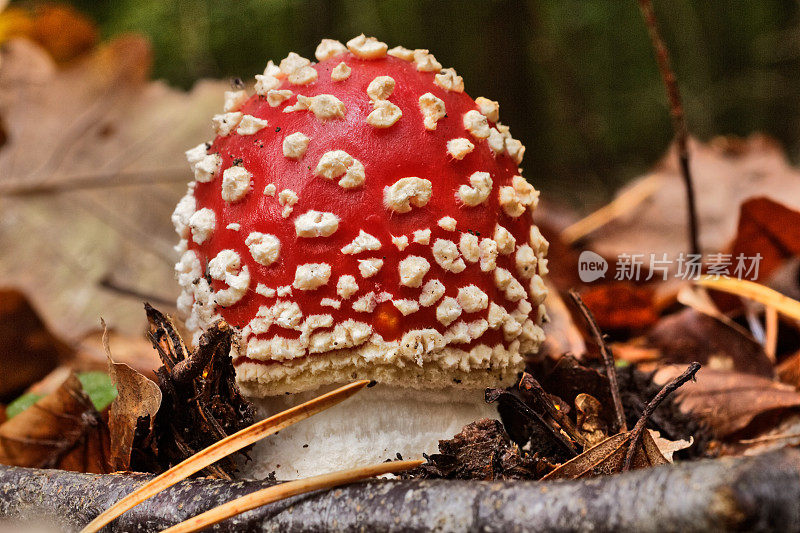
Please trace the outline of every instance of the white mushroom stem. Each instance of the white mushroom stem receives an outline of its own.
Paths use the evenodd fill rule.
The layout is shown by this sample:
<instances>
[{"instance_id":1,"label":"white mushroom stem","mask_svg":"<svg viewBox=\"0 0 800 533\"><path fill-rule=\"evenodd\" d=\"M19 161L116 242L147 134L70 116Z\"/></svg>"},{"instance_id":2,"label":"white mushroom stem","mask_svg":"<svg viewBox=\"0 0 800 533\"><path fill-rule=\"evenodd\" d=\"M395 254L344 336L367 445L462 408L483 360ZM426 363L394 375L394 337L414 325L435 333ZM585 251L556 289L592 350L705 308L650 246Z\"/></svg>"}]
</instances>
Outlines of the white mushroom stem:
<instances>
[{"instance_id":1,"label":"white mushroom stem","mask_svg":"<svg viewBox=\"0 0 800 533\"><path fill-rule=\"evenodd\" d=\"M426 391L377 385L308 420L290 427L258 443L250 454L253 460L242 466L242 476L249 478L264 478L274 471L278 479L290 480L397 458L398 453L405 459L419 459L424 454L438 453L438 440L453 438L465 425L482 418L499 418L495 406L485 404L483 390ZM260 416L266 417L312 398L324 390L314 392L254 399Z\"/></svg>"}]
</instances>

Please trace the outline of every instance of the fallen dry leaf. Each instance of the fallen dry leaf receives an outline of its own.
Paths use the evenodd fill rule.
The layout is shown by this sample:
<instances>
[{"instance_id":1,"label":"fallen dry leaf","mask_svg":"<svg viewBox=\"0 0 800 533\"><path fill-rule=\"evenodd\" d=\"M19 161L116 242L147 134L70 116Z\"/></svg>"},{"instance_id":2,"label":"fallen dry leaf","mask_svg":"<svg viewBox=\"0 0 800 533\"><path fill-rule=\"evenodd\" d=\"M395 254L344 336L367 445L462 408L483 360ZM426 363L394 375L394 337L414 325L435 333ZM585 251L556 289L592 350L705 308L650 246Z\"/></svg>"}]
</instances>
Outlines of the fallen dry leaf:
<instances>
[{"instance_id":1,"label":"fallen dry leaf","mask_svg":"<svg viewBox=\"0 0 800 533\"><path fill-rule=\"evenodd\" d=\"M774 198L786 203L789 208L800 208L800 171L791 167L782 149L773 141L762 135L754 135L745 140L735 141L725 139L706 144L693 140L689 144L692 171L695 187L700 230L699 240L703 251L721 251L734 239L737 225L737 213L734 207L755 196ZM673 145L653 172L626 186L619 194L656 174L662 185L639 206L590 235L586 247L606 257L615 257L621 253L667 254L673 260L682 252L688 251L685 191Z\"/></svg>"},{"instance_id":2,"label":"fallen dry leaf","mask_svg":"<svg viewBox=\"0 0 800 533\"><path fill-rule=\"evenodd\" d=\"M104 338L108 357L108 368L112 381L117 388L118 394L109 409L108 422L110 437L110 462L115 470L129 470L137 428L142 428L144 434L142 438L146 439L153 433L156 417L162 401L162 393L158 385L126 364L113 362L106 338Z\"/></svg>"},{"instance_id":3,"label":"fallen dry leaf","mask_svg":"<svg viewBox=\"0 0 800 533\"><path fill-rule=\"evenodd\" d=\"M773 417L800 408L800 393L792 387L757 375L708 368L704 368L696 375L696 381L685 384L676 394L682 411L693 414L705 421L720 438L743 433L764 432L763 425L774 425ZM659 382L665 382L680 374L682 368L677 366L666 366L657 372L655 379ZM763 419L765 424L758 424Z\"/></svg>"},{"instance_id":4,"label":"fallen dry leaf","mask_svg":"<svg viewBox=\"0 0 800 533\"><path fill-rule=\"evenodd\" d=\"M585 438L590 447L600 443L608 437L608 429L607 424L601 419L602 404L592 396L587 394L580 394L575 398L576 418L576 425L578 430Z\"/></svg>"},{"instance_id":5,"label":"fallen dry leaf","mask_svg":"<svg viewBox=\"0 0 800 533\"><path fill-rule=\"evenodd\" d=\"M747 200L741 205L737 235L732 247L732 253L735 258L740 253L749 258L759 254L763 257L759 264L759 279L766 279L772 273L782 266L785 261L795 256L800 256L800 213L766 197L760 197Z\"/></svg>"},{"instance_id":6,"label":"fallen dry leaf","mask_svg":"<svg viewBox=\"0 0 800 533\"><path fill-rule=\"evenodd\" d=\"M39 468L57 468L82 472L105 473L112 471L109 461L109 440L107 428L88 397L82 390L80 382L74 374L70 374L66 381L57 390L41 399L32 406L0 425L0 463L9 465Z\"/></svg>"},{"instance_id":7,"label":"fallen dry leaf","mask_svg":"<svg viewBox=\"0 0 800 533\"><path fill-rule=\"evenodd\" d=\"M175 239L169 216L191 177L182 152L213 135L208 117L220 109L224 82L201 82L188 94L167 87L163 82L148 81L151 59L149 45L142 37L128 36L113 41L61 69L41 48L26 40L10 40L0 51L0 115L8 140L0 149L0 200L4 209L0 225L0 274L5 284L21 289L35 304L52 330L67 341L74 341L96 327L98 316L104 316L111 327L123 334L140 334L145 325L140 310L144 293L172 302L177 293L172 272Z\"/></svg>"},{"instance_id":8,"label":"fallen dry leaf","mask_svg":"<svg viewBox=\"0 0 800 533\"><path fill-rule=\"evenodd\" d=\"M659 431L650 429L647 429L648 432L662 455L667 461L672 462L674 453L692 446L694 439L690 436L688 440L679 440L673 441L662 437Z\"/></svg>"},{"instance_id":9,"label":"fallen dry leaf","mask_svg":"<svg viewBox=\"0 0 800 533\"><path fill-rule=\"evenodd\" d=\"M774 374L772 364L764 352L763 347L750 336L709 315L687 308L677 313L664 317L647 335L648 345L661 351L661 361L665 363L688 363L695 361L712 368L725 368L770 377Z\"/></svg>"},{"instance_id":10,"label":"fallen dry leaf","mask_svg":"<svg viewBox=\"0 0 800 533\"><path fill-rule=\"evenodd\" d=\"M27 299L19 291L0 289L0 377L0 398L12 399L26 388L44 377L56 367L60 361L68 359L72 354L72 349L49 331Z\"/></svg>"},{"instance_id":11,"label":"fallen dry leaf","mask_svg":"<svg viewBox=\"0 0 800 533\"><path fill-rule=\"evenodd\" d=\"M611 330L642 330L654 324L658 318L654 303L654 293L652 289L627 282L612 282L597 284L592 284L581 291L581 297L592 313L600 328L606 331Z\"/></svg>"},{"instance_id":12,"label":"fallen dry leaf","mask_svg":"<svg viewBox=\"0 0 800 533\"><path fill-rule=\"evenodd\" d=\"M621 473L631 436L631 432L624 432L608 438L574 458L558 467L543 478L545 480L568 479L576 479ZM670 463L663 456L648 430L644 431L633 459L632 469L651 467Z\"/></svg>"}]
</instances>

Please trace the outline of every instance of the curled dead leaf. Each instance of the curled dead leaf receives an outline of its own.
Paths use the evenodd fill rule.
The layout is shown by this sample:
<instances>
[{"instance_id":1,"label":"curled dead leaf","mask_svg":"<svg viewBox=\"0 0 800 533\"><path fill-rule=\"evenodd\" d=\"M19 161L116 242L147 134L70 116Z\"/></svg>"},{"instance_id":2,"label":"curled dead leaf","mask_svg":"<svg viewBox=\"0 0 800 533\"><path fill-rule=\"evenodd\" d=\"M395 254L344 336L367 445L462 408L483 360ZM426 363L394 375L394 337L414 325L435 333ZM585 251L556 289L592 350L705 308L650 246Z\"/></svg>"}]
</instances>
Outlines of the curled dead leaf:
<instances>
[{"instance_id":1,"label":"curled dead leaf","mask_svg":"<svg viewBox=\"0 0 800 533\"><path fill-rule=\"evenodd\" d=\"M608 427L601 417L602 405L599 401L592 396L587 394L579 394L575 400L575 407L577 411L577 428L586 440L589 446L593 446L600 443L607 438Z\"/></svg>"},{"instance_id":2,"label":"curled dead leaf","mask_svg":"<svg viewBox=\"0 0 800 533\"><path fill-rule=\"evenodd\" d=\"M545 480L568 479L575 479L615 474L622 471L631 438L631 432L624 432L608 438L567 462L562 464L543 478ZM662 454L649 432L645 431L641 438L633 459L632 468L636 469L656 466L665 464L669 462Z\"/></svg>"},{"instance_id":3,"label":"curled dead leaf","mask_svg":"<svg viewBox=\"0 0 800 533\"><path fill-rule=\"evenodd\" d=\"M126 364L113 362L106 334L104 334L104 344L107 352L109 374L119 394L109 408L110 460L115 470L129 470L133 447L137 429L143 426L147 428L142 438L146 440L152 436L157 414L161 404L162 393L157 384Z\"/></svg>"},{"instance_id":4,"label":"curled dead leaf","mask_svg":"<svg viewBox=\"0 0 800 533\"><path fill-rule=\"evenodd\" d=\"M800 409L800 393L792 387L760 376L732 371L704 368L697 376L696 382L687 384L676 393L682 410L704 419L720 438L742 433L763 432L764 428L759 423L763 417L766 425L774 425L774 420L768 415L776 415ZM658 371L655 377L656 381L663 382L667 381L680 373L681 368L676 366L667 366Z\"/></svg>"},{"instance_id":5,"label":"curled dead leaf","mask_svg":"<svg viewBox=\"0 0 800 533\"><path fill-rule=\"evenodd\" d=\"M42 468L55 468L94 473L106 473L112 471L109 459L109 440L108 429L87 395L83 392L80 381L71 373L61 387L38 401L34 405L0 425L0 463L9 465Z\"/></svg>"}]
</instances>

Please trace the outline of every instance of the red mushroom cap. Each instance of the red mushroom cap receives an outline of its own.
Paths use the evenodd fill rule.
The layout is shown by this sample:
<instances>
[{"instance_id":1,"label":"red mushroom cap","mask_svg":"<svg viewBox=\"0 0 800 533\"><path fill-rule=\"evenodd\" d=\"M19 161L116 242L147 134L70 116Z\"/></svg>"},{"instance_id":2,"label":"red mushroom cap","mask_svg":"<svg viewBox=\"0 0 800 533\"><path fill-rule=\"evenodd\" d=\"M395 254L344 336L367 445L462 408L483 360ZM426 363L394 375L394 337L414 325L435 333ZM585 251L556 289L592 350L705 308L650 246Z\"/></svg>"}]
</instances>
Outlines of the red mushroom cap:
<instances>
[{"instance_id":1,"label":"red mushroom cap","mask_svg":"<svg viewBox=\"0 0 800 533\"><path fill-rule=\"evenodd\" d=\"M384 43L360 36L344 45L325 39L317 50L318 64L292 54L257 78L256 94L248 98L244 91L226 92L225 113L214 117L217 139L186 152L196 177L173 216L184 253L176 268L183 291L178 306L189 315L188 327L200 330L220 316L242 331L233 355L239 380L251 393L262 395L313 389L326 384L364 378L407 387L479 387L511 380L522 367L521 353L538 349L542 334L546 242L530 219L539 194L522 177L518 167L524 149L498 121L497 102L469 98L454 70L444 68L425 50L388 49Z\"/></svg>"}]
</instances>

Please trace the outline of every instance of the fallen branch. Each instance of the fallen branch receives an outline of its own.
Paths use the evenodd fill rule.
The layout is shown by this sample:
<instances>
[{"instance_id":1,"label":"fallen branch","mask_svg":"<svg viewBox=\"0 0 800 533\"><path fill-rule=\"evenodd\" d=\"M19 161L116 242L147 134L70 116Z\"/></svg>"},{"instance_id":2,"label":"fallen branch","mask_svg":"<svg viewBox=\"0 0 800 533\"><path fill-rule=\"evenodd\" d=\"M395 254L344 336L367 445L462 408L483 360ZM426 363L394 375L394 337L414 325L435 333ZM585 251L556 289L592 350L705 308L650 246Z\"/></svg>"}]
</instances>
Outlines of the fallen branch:
<instances>
[{"instance_id":1,"label":"fallen branch","mask_svg":"<svg viewBox=\"0 0 800 533\"><path fill-rule=\"evenodd\" d=\"M396 474L419 466L425 461L419 460L393 461L324 474L308 478L291 481L268 487L240 497L200 514L167 529L163 533L190 533L201 530L264 505L309 492L333 488L365 479L391 473Z\"/></svg>"},{"instance_id":2,"label":"fallen branch","mask_svg":"<svg viewBox=\"0 0 800 533\"><path fill-rule=\"evenodd\" d=\"M606 530L625 531L662 530L685 531L730 530L797 531L800 527L800 450L787 449L752 457L703 460L587 480L563 482L480 482L429 480L390 481L376 480L296 497L271 504L217 524L216 531L279 531L284 532L336 530L407 531L503 531ZM96 475L0 466L0 518L20 522L51 523L61 530L78 530L99 513L152 477L145 475ZM194 479L183 481L137 507L110 524L106 531L142 532L159 531L223 503L268 486L275 482Z\"/></svg>"}]
</instances>

